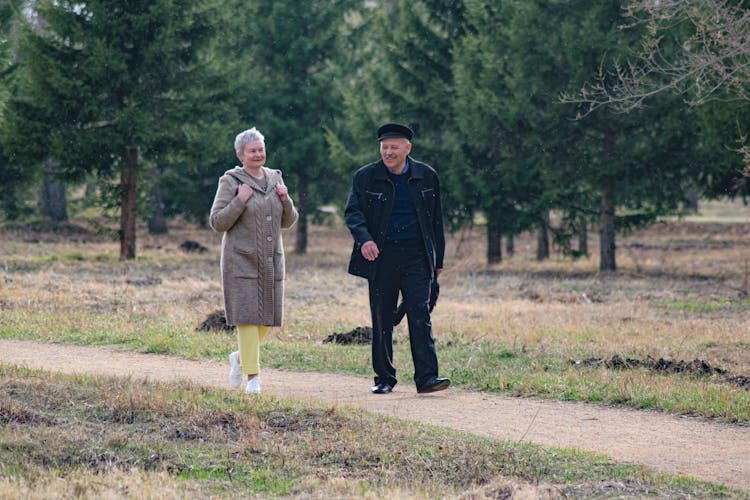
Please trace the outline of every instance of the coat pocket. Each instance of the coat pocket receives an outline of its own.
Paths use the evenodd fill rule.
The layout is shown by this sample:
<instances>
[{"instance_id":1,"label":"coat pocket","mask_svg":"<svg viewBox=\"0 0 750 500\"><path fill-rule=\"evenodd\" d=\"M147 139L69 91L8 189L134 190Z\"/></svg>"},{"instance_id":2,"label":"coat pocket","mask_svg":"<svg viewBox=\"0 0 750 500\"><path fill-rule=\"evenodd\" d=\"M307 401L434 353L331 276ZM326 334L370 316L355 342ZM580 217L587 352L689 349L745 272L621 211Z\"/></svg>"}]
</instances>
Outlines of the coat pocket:
<instances>
[{"instance_id":1,"label":"coat pocket","mask_svg":"<svg viewBox=\"0 0 750 500\"><path fill-rule=\"evenodd\" d=\"M378 210L386 199L386 195L381 192L365 191L366 200L366 204L367 208L377 207Z\"/></svg>"},{"instance_id":2,"label":"coat pocket","mask_svg":"<svg viewBox=\"0 0 750 500\"><path fill-rule=\"evenodd\" d=\"M435 190L432 188L428 188L426 189L422 189L421 191L421 195L424 200L428 202L432 202L433 199L434 201L435 195Z\"/></svg>"},{"instance_id":3,"label":"coat pocket","mask_svg":"<svg viewBox=\"0 0 750 500\"><path fill-rule=\"evenodd\" d=\"M427 188L421 190L422 201L424 208L426 214L428 218L432 217L433 210L435 202L435 188Z\"/></svg>"},{"instance_id":4,"label":"coat pocket","mask_svg":"<svg viewBox=\"0 0 750 500\"><path fill-rule=\"evenodd\" d=\"M273 264L274 266L274 278L276 281L285 280L285 256L283 252L277 249L274 254Z\"/></svg>"},{"instance_id":5,"label":"coat pocket","mask_svg":"<svg viewBox=\"0 0 750 500\"><path fill-rule=\"evenodd\" d=\"M233 276L244 278L259 278L259 257L256 248L242 248L234 247L233 266Z\"/></svg>"}]
</instances>

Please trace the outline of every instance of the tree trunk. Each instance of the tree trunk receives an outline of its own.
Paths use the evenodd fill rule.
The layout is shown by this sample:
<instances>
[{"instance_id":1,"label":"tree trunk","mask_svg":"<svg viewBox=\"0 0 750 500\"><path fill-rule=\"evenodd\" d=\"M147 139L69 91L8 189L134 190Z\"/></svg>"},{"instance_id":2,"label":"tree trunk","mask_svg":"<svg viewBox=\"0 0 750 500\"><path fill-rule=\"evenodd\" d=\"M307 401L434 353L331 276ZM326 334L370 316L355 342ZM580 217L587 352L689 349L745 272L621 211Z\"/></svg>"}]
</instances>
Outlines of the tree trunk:
<instances>
[{"instance_id":1,"label":"tree trunk","mask_svg":"<svg viewBox=\"0 0 750 500\"><path fill-rule=\"evenodd\" d=\"M120 184L121 194L120 241L120 260L131 260L136 258L136 202L137 168L139 152L137 147L127 147L124 152L123 157L123 164L121 168L121 180Z\"/></svg>"},{"instance_id":2,"label":"tree trunk","mask_svg":"<svg viewBox=\"0 0 750 500\"><path fill-rule=\"evenodd\" d=\"M502 235L499 229L493 224L489 223L487 226L487 263L491 265L502 261Z\"/></svg>"},{"instance_id":3,"label":"tree trunk","mask_svg":"<svg viewBox=\"0 0 750 500\"><path fill-rule=\"evenodd\" d=\"M581 256L589 256L588 247L588 231L587 222L585 218L580 218L580 225L578 233L578 254Z\"/></svg>"},{"instance_id":4,"label":"tree trunk","mask_svg":"<svg viewBox=\"0 0 750 500\"><path fill-rule=\"evenodd\" d=\"M537 248L536 259L540 261L548 259L550 256L550 246L549 235L550 217L549 212L545 212L542 217L537 234Z\"/></svg>"},{"instance_id":5,"label":"tree trunk","mask_svg":"<svg viewBox=\"0 0 750 500\"><path fill-rule=\"evenodd\" d=\"M616 251L615 240L616 234L615 229L616 183L614 178L608 177L603 182L602 187L600 207L600 271L616 271ZM615 131L609 130L605 132L604 156L608 158L615 154Z\"/></svg>"},{"instance_id":6,"label":"tree trunk","mask_svg":"<svg viewBox=\"0 0 750 500\"><path fill-rule=\"evenodd\" d=\"M166 219L164 215L164 205L160 188L160 180L161 168L157 165L153 167L153 183L150 192L150 197L152 205L152 212L148 220L148 228L149 234L168 234L168 229Z\"/></svg>"},{"instance_id":7,"label":"tree trunk","mask_svg":"<svg viewBox=\"0 0 750 500\"><path fill-rule=\"evenodd\" d=\"M91 203L97 195L98 188L96 182L87 182L85 186L84 197L87 203Z\"/></svg>"},{"instance_id":8,"label":"tree trunk","mask_svg":"<svg viewBox=\"0 0 750 500\"><path fill-rule=\"evenodd\" d=\"M698 212L699 208L700 193L694 190L688 192L685 197L684 204L684 211L694 213Z\"/></svg>"},{"instance_id":9,"label":"tree trunk","mask_svg":"<svg viewBox=\"0 0 750 500\"><path fill-rule=\"evenodd\" d=\"M43 215L51 220L60 222L68 220L66 201L65 184L54 175L57 167L56 163L50 160L46 160L43 165L44 174L42 194L42 201Z\"/></svg>"},{"instance_id":10,"label":"tree trunk","mask_svg":"<svg viewBox=\"0 0 750 500\"><path fill-rule=\"evenodd\" d=\"M600 271L616 271L615 246L615 180L610 178L603 183L601 195L600 216Z\"/></svg>"},{"instance_id":11,"label":"tree trunk","mask_svg":"<svg viewBox=\"0 0 750 500\"><path fill-rule=\"evenodd\" d=\"M506 238L506 253L508 257L512 257L514 255L515 251L514 240L514 236L509 234Z\"/></svg>"},{"instance_id":12,"label":"tree trunk","mask_svg":"<svg viewBox=\"0 0 750 500\"><path fill-rule=\"evenodd\" d=\"M306 254L308 243L308 230L307 207L307 198L306 191L307 183L301 179L300 182L300 189L297 195L297 204L298 216L296 236L295 251L296 254Z\"/></svg>"},{"instance_id":13,"label":"tree trunk","mask_svg":"<svg viewBox=\"0 0 750 500\"><path fill-rule=\"evenodd\" d=\"M0 198L0 205L4 213L5 219L14 221L19 219L22 213L22 207L18 196L16 192L4 192Z\"/></svg>"}]
</instances>

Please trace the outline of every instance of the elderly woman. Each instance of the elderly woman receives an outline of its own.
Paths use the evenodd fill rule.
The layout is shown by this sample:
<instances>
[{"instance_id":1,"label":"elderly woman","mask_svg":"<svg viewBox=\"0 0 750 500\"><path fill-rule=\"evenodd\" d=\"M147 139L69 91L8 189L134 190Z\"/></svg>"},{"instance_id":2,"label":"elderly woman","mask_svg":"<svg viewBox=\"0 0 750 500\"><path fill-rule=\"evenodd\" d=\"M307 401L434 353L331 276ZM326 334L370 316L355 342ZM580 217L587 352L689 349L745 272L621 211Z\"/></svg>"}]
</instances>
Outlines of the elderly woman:
<instances>
[{"instance_id":1,"label":"elderly woman","mask_svg":"<svg viewBox=\"0 0 750 500\"><path fill-rule=\"evenodd\" d=\"M232 387L240 387L243 382L243 373L247 375L246 394L260 393L259 347L270 326L281 326L283 311L283 281L285 277L285 261L281 230L292 227L299 216L283 182L281 171L265 168L266 154L264 137L255 127L237 134L234 145L236 154L242 165L227 171L221 176L210 214L209 223L212 229L223 234L221 252L221 270L223 294L227 323L237 326L238 350L229 354L230 368L229 382Z\"/></svg>"}]
</instances>

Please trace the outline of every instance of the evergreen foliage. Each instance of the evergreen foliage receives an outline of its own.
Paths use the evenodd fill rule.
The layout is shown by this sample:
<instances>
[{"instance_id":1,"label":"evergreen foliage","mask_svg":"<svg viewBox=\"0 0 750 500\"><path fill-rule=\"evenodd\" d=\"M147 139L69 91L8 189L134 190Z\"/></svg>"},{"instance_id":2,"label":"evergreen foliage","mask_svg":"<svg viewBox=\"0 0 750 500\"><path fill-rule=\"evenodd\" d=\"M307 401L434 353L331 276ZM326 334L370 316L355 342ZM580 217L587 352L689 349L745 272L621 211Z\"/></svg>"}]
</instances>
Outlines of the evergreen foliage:
<instances>
[{"instance_id":1,"label":"evergreen foliage","mask_svg":"<svg viewBox=\"0 0 750 500\"><path fill-rule=\"evenodd\" d=\"M13 10L10 2L6 0L0 0L0 140L1 142L6 128L3 119L7 102L11 92L14 71L16 66L14 59L13 18ZM22 194L21 189L26 183L29 177L29 172L13 161L6 151L5 147L0 143L0 208L7 219L15 219L20 216L22 209Z\"/></svg>"},{"instance_id":2,"label":"evergreen foliage","mask_svg":"<svg viewBox=\"0 0 750 500\"><path fill-rule=\"evenodd\" d=\"M329 134L329 141L336 146L334 161L349 177L359 166L379 159L375 132L379 125L391 121L409 124L415 130L413 157L432 165L442 177L446 220L455 227L471 218L462 194L470 169L457 136L452 109L453 91L452 52L453 42L463 34L463 1L416 1L399 0L395 2L381 3L365 12L353 32L360 35L352 49L353 57L348 63L352 69L351 78L343 82L342 89L345 100L344 118L337 130Z\"/></svg>"},{"instance_id":3,"label":"evergreen foliage","mask_svg":"<svg viewBox=\"0 0 750 500\"><path fill-rule=\"evenodd\" d=\"M601 270L615 270L614 230L652 222L656 216L675 209L691 179L697 177L696 150L692 139L698 131L688 112L666 99L645 110L623 115L603 109L575 122L575 106L560 103L560 95L580 86L605 61L626 57L638 40L637 32L622 33L618 28L622 4L619 0L549 2L536 0L466 1L469 33L459 44L456 60L456 114L465 139L477 152L477 203L487 214L489 228L511 235L542 223L550 209L563 214L555 239L564 248L570 249L570 238L595 214L601 228Z\"/></svg>"},{"instance_id":4,"label":"evergreen foliage","mask_svg":"<svg viewBox=\"0 0 750 500\"><path fill-rule=\"evenodd\" d=\"M303 2L288 0L258 0L251 2L231 2L234 11L233 32L227 39L224 49L235 69L235 75L242 84L234 98L243 128L255 126L265 135L268 154L267 167L281 169L300 213L300 219L297 224L297 253L305 253L307 245L307 218L315 217L318 207L336 198L345 184L344 180L332 174L325 132L340 112L341 100L332 63L342 55L341 47L345 18L358 3L352 0L314 0Z\"/></svg>"},{"instance_id":5,"label":"evergreen foliage","mask_svg":"<svg viewBox=\"0 0 750 500\"><path fill-rule=\"evenodd\" d=\"M212 38L215 18L212 3L187 0L130 1L94 0L84 2L41 0L34 5L35 17L27 19L20 38L20 47L23 75L6 117L10 145L19 163L34 165L46 154L60 166L61 175L70 180L81 180L92 173L109 181L116 172L120 174L119 193L121 197L121 259L135 258L135 204L137 174L146 164L144 158L155 160L179 150L184 144L187 131L185 125L193 116L201 114L201 105L209 100L196 94L196 86L203 84L202 73L207 66L201 58L203 46Z\"/></svg>"},{"instance_id":6,"label":"evergreen foliage","mask_svg":"<svg viewBox=\"0 0 750 500\"><path fill-rule=\"evenodd\" d=\"M689 190L716 197L749 193L747 178L742 182L742 138L746 137L747 107L722 101L736 96L719 92L699 110L685 106L680 97L663 93L625 114L606 107L591 108L560 96L577 94L588 80L604 84L617 77L599 69L624 67L649 35L639 23L624 31L627 0L397 0L389 1L196 0L72 1L46 0L16 3L0 0L0 208L7 219L22 216L45 163L58 165L57 175L67 182L98 182L108 205L121 208L121 258L134 257L135 215L150 208L146 192L162 192L165 214L205 222L219 175L237 163L232 145L237 132L255 125L267 136L268 168L280 168L302 215L297 230L297 252L307 251L307 220L317 220L322 204L343 205L351 176L358 167L379 158L375 129L388 120L407 123L416 131L413 157L435 166L443 182L445 216L452 230L482 220L488 228L488 259L500 259L500 240L526 231L550 227L557 247L574 256L587 251L585 243L575 249L573 243L592 223L600 227L601 270L615 270L615 232L651 223L660 215L676 211ZM684 23L661 25L658 48L664 56L685 55L679 41L696 37L697 27Z\"/></svg>"}]
</instances>

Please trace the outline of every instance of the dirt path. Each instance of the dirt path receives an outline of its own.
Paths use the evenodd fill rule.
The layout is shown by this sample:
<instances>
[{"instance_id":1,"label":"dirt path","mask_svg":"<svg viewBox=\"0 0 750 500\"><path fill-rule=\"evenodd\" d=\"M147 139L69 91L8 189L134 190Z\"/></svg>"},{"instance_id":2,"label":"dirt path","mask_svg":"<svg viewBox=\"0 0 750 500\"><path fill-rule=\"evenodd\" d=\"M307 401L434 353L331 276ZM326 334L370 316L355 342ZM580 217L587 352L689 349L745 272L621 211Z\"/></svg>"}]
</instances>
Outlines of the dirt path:
<instances>
[{"instance_id":1,"label":"dirt path","mask_svg":"<svg viewBox=\"0 0 750 500\"><path fill-rule=\"evenodd\" d=\"M370 378L312 373L303 373L263 369L263 392L277 397L322 401L335 405L358 407L402 419L439 425L494 438L536 443L550 447L573 448L602 453L616 460L641 464L661 472L690 476L750 491L750 427L718 424L695 418L674 416L653 412L609 408L586 404L555 402L497 396L454 389L429 395L417 395L412 384L401 384L390 395L370 395ZM228 365L214 362L197 362L174 357L133 353L101 348L55 345L13 340L0 340L0 362L59 372L128 376L162 381L188 379L204 385L227 387Z\"/></svg>"}]
</instances>

